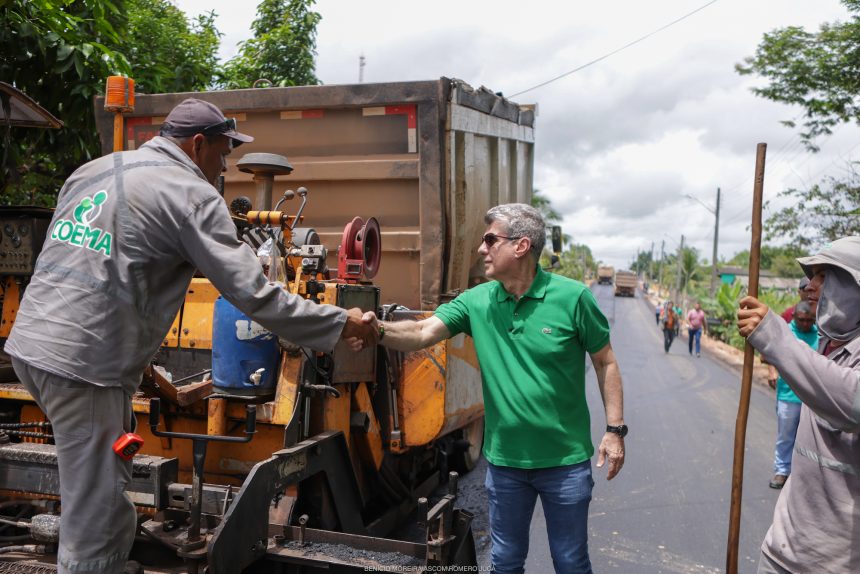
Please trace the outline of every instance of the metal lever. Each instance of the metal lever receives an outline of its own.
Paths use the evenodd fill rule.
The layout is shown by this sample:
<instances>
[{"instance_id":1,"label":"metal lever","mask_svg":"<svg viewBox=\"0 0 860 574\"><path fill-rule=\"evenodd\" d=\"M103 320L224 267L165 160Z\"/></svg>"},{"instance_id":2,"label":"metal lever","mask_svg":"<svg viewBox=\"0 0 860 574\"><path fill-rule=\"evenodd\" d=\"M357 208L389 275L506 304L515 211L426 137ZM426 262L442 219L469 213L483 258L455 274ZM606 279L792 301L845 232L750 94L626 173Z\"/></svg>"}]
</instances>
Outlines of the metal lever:
<instances>
[{"instance_id":1,"label":"metal lever","mask_svg":"<svg viewBox=\"0 0 860 574\"><path fill-rule=\"evenodd\" d=\"M289 225L291 232L295 226L299 221L302 213L306 205L308 192L307 188L303 187L299 187L296 192L302 199L302 202L293 220L292 225Z\"/></svg>"},{"instance_id":2,"label":"metal lever","mask_svg":"<svg viewBox=\"0 0 860 574\"><path fill-rule=\"evenodd\" d=\"M256 431L256 405L246 405L246 417L245 432L246 436L242 437L211 435L191 433L162 431L157 430L160 418L160 399L152 398L149 405L149 425L154 436L187 439L193 440L193 466L192 485L191 516L187 537L187 541L182 547L182 552L188 552L200 548L205 545L205 540L200 535L203 483L203 473L208 441L245 443L251 440Z\"/></svg>"}]
</instances>

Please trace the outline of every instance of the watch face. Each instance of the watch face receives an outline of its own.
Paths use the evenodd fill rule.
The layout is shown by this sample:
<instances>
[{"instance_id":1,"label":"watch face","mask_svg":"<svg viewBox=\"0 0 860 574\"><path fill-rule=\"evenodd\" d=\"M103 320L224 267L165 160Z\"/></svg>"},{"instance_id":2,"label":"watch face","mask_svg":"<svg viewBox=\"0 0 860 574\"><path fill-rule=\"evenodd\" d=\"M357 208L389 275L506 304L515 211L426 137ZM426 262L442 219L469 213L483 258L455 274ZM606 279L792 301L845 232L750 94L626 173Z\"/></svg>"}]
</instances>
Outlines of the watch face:
<instances>
[{"instance_id":1,"label":"watch face","mask_svg":"<svg viewBox=\"0 0 860 574\"><path fill-rule=\"evenodd\" d=\"M627 435L628 431L627 425L620 425L618 426L607 426L607 432L611 432L616 434L623 438Z\"/></svg>"}]
</instances>

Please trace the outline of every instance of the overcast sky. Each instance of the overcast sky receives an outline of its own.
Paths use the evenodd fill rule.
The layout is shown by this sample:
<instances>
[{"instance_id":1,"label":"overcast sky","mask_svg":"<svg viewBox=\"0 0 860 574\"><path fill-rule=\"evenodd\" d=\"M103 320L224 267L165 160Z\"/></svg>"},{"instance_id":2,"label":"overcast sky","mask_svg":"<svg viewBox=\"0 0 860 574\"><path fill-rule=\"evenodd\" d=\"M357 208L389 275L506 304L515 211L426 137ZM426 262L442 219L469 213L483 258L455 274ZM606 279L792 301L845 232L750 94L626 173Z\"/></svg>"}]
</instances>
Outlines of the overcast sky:
<instances>
[{"instance_id":1,"label":"overcast sky","mask_svg":"<svg viewBox=\"0 0 860 574\"><path fill-rule=\"evenodd\" d=\"M657 257L663 240L667 252L677 249L681 234L710 261L715 217L688 193L713 208L718 186L723 193L719 253L722 259L748 248L756 143L768 143L765 200L774 199L785 187L806 187L826 176L844 174L847 162L860 156L860 130L848 125L820 142L822 151L814 156L803 151L796 131L782 126L779 121L799 118L800 110L753 97L750 87L761 80L737 75L734 65L753 53L765 32L795 24L814 31L823 22L845 19L848 11L836 0L718 0L692 16L619 53L550 84L511 98L518 103L537 103L535 184L564 216L564 231L591 247L596 257L621 268L629 265L638 250L649 250L653 241ZM319 0L314 8L322 15L317 42L317 76L326 84L357 83L360 54L366 57L364 82L427 80L446 76L513 95L597 59L707 4L709 0L609 1L605 2L472 0L417 2L385 0ZM175 0L190 17L214 8L222 38L221 58L234 56L237 42L249 38L256 3L216 0Z\"/></svg>"}]
</instances>

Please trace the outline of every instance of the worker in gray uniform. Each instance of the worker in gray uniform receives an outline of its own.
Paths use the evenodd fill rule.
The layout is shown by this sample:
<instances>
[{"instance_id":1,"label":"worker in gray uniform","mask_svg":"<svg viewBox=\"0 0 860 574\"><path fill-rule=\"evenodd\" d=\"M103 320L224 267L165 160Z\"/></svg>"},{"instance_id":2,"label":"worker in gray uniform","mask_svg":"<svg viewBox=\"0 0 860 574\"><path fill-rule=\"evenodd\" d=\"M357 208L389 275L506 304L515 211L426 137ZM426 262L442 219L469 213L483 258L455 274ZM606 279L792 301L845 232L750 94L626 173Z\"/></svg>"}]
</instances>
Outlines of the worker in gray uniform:
<instances>
[{"instance_id":1,"label":"worker in gray uniform","mask_svg":"<svg viewBox=\"0 0 860 574\"><path fill-rule=\"evenodd\" d=\"M791 473L777 501L772 524L764 540L758 570L759 574L860 572L860 552L858 528L860 524L860 372L860 237L852 236L835 241L816 255L797 259L810 281L811 292L818 290L817 323L820 335L818 353L796 338L782 318L752 296L743 298L738 313L738 330L775 367L803 404L796 439Z\"/></svg>"},{"instance_id":2,"label":"worker in gray uniform","mask_svg":"<svg viewBox=\"0 0 860 574\"><path fill-rule=\"evenodd\" d=\"M85 164L69 177L58 195L56 212L5 349L19 378L52 423L58 460L62 509L58 561L59 573L122 573L136 532L136 512L125 490L131 479L131 463L114 454L112 445L121 435L134 429L130 399L179 310L195 269L199 269L230 303L282 338L321 351L331 351L340 337L358 337L359 345L374 344L378 335L372 327L361 323L361 311L311 303L266 280L254 251L239 239L224 200L212 185L226 168L226 157L233 148L254 138L236 131L235 120L229 120L211 103L187 98L169 113L159 135L134 151L113 153Z\"/></svg>"}]
</instances>

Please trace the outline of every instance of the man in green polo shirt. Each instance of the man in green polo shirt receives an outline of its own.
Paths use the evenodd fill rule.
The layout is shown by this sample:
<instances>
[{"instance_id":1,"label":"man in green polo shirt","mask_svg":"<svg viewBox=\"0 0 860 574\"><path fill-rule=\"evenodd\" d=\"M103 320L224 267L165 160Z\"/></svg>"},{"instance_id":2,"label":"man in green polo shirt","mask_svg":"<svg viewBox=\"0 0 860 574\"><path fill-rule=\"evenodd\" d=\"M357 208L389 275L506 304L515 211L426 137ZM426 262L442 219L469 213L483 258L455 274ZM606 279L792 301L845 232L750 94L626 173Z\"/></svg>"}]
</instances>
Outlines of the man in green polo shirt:
<instances>
[{"instance_id":1,"label":"man in green polo shirt","mask_svg":"<svg viewBox=\"0 0 860 574\"><path fill-rule=\"evenodd\" d=\"M463 332L473 337L481 369L485 409L485 432L483 453L489 463L486 481L488 492L493 564L496 574L523 573L528 549L529 527L537 496L541 496L552 557L557 573L591 573L587 545L587 517L593 483L590 460L594 452L590 434L590 417L585 395L585 354L591 356L604 404L607 428L599 446L598 468L608 460L608 480L619 472L624 462L624 436L622 379L609 341L609 325L588 288L582 283L542 271L537 263L545 243L545 224L538 210L524 204L506 204L489 209L485 217L486 229L478 252L484 259L486 277L494 280L468 290L423 321L379 322L380 344L407 352L423 348ZM366 322L376 322L375 315L365 314Z\"/></svg>"}]
</instances>

